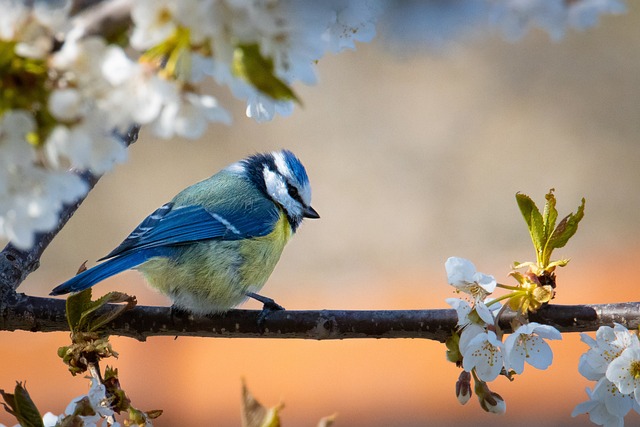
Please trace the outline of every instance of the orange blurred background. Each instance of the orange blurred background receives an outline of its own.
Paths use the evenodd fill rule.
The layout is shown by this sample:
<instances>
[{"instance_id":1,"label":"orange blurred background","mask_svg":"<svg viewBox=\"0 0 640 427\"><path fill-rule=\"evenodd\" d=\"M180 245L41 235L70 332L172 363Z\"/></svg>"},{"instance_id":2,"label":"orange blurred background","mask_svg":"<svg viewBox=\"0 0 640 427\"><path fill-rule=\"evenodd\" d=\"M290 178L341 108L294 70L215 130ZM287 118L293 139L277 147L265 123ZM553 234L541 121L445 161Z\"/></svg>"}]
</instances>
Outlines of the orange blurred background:
<instances>
[{"instance_id":1,"label":"orange blurred background","mask_svg":"<svg viewBox=\"0 0 640 427\"><path fill-rule=\"evenodd\" d=\"M605 18L597 28L583 33L571 32L561 43L551 43L546 35L536 31L514 45L492 36L440 51L395 55L376 43L320 61L317 87L296 87L305 104L290 117L259 125L243 116L243 106L223 90L214 89L223 105L232 105L235 121L232 127L214 126L202 141L159 141L144 132L130 151L130 160L102 180L44 256L41 267L18 290L40 296L73 274L85 258L91 262L110 251L149 213L188 185L253 152L286 147L296 152L306 165L313 185L315 206L323 219L305 223L288 247L263 293L290 309L399 309L443 308L452 291L446 284L444 262L449 255L471 258L479 269L506 283L510 263L535 257L513 194L522 190L541 204L548 189L555 186L561 216L576 209L582 196L587 198L586 215L575 238L556 256L573 258L569 266L558 272L558 304L602 303L640 300L634 279L639 258L640 166L640 6L631 2L629 15ZM587 417L570 418L574 406L585 399L584 387L592 385L577 373L578 358L586 349L576 334L567 334L553 345L555 360L547 372L529 368L512 383L500 378L491 387L507 400L506 416L485 415L474 399L463 407L455 399L454 387L459 371L445 360L443 344L422 340L358 340L330 341L237 339L153 338L143 344L127 338L112 338L122 385L138 408L165 410L155 426L239 426L241 377L260 401L270 407L284 401L284 426L314 426L322 416L338 413L336 426L509 425L562 426L587 424ZM87 392L87 380L70 376L56 355L57 348L69 342L67 333L1 332L0 388L12 390L15 380L24 381L42 412L62 413L71 398ZM95 294L117 289L136 295L141 304L166 305L169 301L149 290L136 272L127 272L98 285ZM0 423L14 425L15 419L0 411ZM640 422L635 414L628 425ZM249 301L244 308L259 308Z\"/></svg>"}]
</instances>

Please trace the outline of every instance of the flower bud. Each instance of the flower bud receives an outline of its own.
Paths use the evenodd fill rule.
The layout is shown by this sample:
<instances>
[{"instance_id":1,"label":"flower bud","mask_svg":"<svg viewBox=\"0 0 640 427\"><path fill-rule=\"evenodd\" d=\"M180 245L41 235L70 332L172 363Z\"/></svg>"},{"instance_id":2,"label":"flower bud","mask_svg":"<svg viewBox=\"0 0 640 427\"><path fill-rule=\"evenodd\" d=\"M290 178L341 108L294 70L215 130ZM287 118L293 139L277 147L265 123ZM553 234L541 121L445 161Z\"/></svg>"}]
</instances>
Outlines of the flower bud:
<instances>
[{"instance_id":1,"label":"flower bud","mask_svg":"<svg viewBox=\"0 0 640 427\"><path fill-rule=\"evenodd\" d=\"M470 399L472 394L471 387L471 374L466 371L462 371L456 383L456 395L459 402L463 405L467 403Z\"/></svg>"},{"instance_id":2,"label":"flower bud","mask_svg":"<svg viewBox=\"0 0 640 427\"><path fill-rule=\"evenodd\" d=\"M497 393L491 391L485 381L476 380L475 389L476 394L479 400L480 406L487 412L498 414L504 414L506 411L506 403L502 397Z\"/></svg>"}]
</instances>

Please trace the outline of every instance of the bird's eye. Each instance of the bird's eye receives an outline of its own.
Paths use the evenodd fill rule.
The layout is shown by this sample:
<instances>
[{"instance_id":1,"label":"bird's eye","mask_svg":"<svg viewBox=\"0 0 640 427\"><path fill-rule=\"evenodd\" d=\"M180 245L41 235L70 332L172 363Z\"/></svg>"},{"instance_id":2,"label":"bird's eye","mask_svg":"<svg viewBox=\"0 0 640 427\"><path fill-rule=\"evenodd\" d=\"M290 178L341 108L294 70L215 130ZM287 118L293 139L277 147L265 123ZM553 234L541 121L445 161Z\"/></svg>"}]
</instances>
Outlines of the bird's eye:
<instances>
[{"instance_id":1,"label":"bird's eye","mask_svg":"<svg viewBox=\"0 0 640 427\"><path fill-rule=\"evenodd\" d=\"M297 200L301 199L300 198L298 190L295 186L288 184L287 183L287 188L289 196L294 199Z\"/></svg>"}]
</instances>

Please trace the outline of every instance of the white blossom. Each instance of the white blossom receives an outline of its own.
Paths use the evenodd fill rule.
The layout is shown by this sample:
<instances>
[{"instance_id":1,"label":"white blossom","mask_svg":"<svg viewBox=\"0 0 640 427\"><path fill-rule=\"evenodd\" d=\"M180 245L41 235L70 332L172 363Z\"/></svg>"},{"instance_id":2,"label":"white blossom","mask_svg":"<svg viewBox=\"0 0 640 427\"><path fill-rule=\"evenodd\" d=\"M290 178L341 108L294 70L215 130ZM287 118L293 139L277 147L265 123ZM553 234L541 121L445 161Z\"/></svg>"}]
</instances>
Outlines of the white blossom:
<instances>
[{"instance_id":1,"label":"white blossom","mask_svg":"<svg viewBox=\"0 0 640 427\"><path fill-rule=\"evenodd\" d=\"M120 427L120 423L115 422L115 415L114 410L110 407L109 400L106 395L106 389L104 385L93 377L89 391L86 395L82 395L72 400L65 410L65 415L73 415L79 402L84 399L86 399L96 415L80 416L85 426L95 426L100 425L104 427Z\"/></svg>"},{"instance_id":2,"label":"white blossom","mask_svg":"<svg viewBox=\"0 0 640 427\"><path fill-rule=\"evenodd\" d=\"M445 267L447 274L449 284L453 286L458 290L464 292L473 296L477 299L483 299L495 290L497 283L494 277L476 271L475 265L467 259L455 257L449 257L445 263Z\"/></svg>"},{"instance_id":3,"label":"white blossom","mask_svg":"<svg viewBox=\"0 0 640 427\"><path fill-rule=\"evenodd\" d=\"M494 9L495 21L502 29L507 38L513 40L519 39L533 27L538 27L547 31L552 39L557 40L561 38L565 32L568 13L564 0L506 0Z\"/></svg>"},{"instance_id":4,"label":"white blossom","mask_svg":"<svg viewBox=\"0 0 640 427\"><path fill-rule=\"evenodd\" d=\"M50 412L46 412L43 417L43 421L44 427L55 427L58 422L61 418L59 417L54 414Z\"/></svg>"},{"instance_id":5,"label":"white blossom","mask_svg":"<svg viewBox=\"0 0 640 427\"><path fill-rule=\"evenodd\" d=\"M194 93L185 93L175 102L165 105L160 115L153 125L154 134L164 138L169 138L175 135L193 139L201 137L204 133L209 122L222 122L228 124L231 122L231 117L227 111L220 107L216 99L210 96L204 95L201 96Z\"/></svg>"},{"instance_id":6,"label":"white blossom","mask_svg":"<svg viewBox=\"0 0 640 427\"><path fill-rule=\"evenodd\" d=\"M72 168L91 171L95 174L102 174L112 169L115 164L124 162L127 156L126 148L117 136L111 134L104 134L102 129L88 121L83 124L70 127L59 125L55 127L47 141L46 146L47 157L52 164L60 168Z\"/></svg>"},{"instance_id":7,"label":"white blossom","mask_svg":"<svg viewBox=\"0 0 640 427\"><path fill-rule=\"evenodd\" d=\"M500 373L503 367L503 352L504 346L493 331L489 330L481 333L472 338L464 349L460 348L463 358L463 369L469 372L474 369L479 379L486 381L493 381Z\"/></svg>"},{"instance_id":8,"label":"white blossom","mask_svg":"<svg viewBox=\"0 0 640 427\"><path fill-rule=\"evenodd\" d=\"M131 36L130 42L133 47L137 49L144 50L154 46L162 42L172 35L176 28L176 24L173 18L180 3L172 0L138 0L132 3L131 16L134 26L134 30Z\"/></svg>"},{"instance_id":9,"label":"white blossom","mask_svg":"<svg viewBox=\"0 0 640 427\"><path fill-rule=\"evenodd\" d=\"M506 37L513 40L519 39L532 28L536 27L545 30L554 41L562 38L570 26L579 29L584 29L594 25L601 14L618 14L625 11L625 4L620 0L582 0L569 2L564 0L508 0L503 2L497 2L493 11L494 21L503 31Z\"/></svg>"},{"instance_id":10,"label":"white blossom","mask_svg":"<svg viewBox=\"0 0 640 427\"><path fill-rule=\"evenodd\" d=\"M640 357L640 344L637 336L622 325L616 323L613 328L606 326L601 326L596 333L596 339L592 338L586 334L581 334L581 339L589 346L589 350L580 357L579 372L588 379L597 381L593 391L587 389L589 400L580 404L574 409L572 416L588 413L591 421L595 424L609 426L623 426L626 414L632 409L640 413L640 408L635 391L638 385L633 374Z\"/></svg>"},{"instance_id":11,"label":"white blossom","mask_svg":"<svg viewBox=\"0 0 640 427\"><path fill-rule=\"evenodd\" d=\"M0 10L3 10L0 14L0 40L10 40L15 39L19 32L26 23L31 12L30 8L22 0L0 0Z\"/></svg>"},{"instance_id":12,"label":"white blossom","mask_svg":"<svg viewBox=\"0 0 640 427\"><path fill-rule=\"evenodd\" d=\"M110 88L108 83L103 76L101 66L106 54L108 46L103 38L95 36L91 36L80 40L65 42L60 50L54 53L51 57L49 61L52 68L56 70L62 77L65 82L71 83L81 91L81 95L97 102L100 98L109 92Z\"/></svg>"},{"instance_id":13,"label":"white blossom","mask_svg":"<svg viewBox=\"0 0 640 427\"><path fill-rule=\"evenodd\" d=\"M169 81L160 77L144 64L132 61L120 47L111 46L106 50L105 55L101 62L101 71L104 78L109 83L109 91L98 99L98 105L110 126L114 126L120 129L127 129L134 123L145 125L151 123L158 119L163 107L178 100L180 90L176 82Z\"/></svg>"},{"instance_id":14,"label":"white blossom","mask_svg":"<svg viewBox=\"0 0 640 427\"><path fill-rule=\"evenodd\" d=\"M483 326L495 324L495 313L500 310L500 305L496 303L491 309L483 302L479 301L475 302L473 306L468 302L462 299L456 298L446 298L446 303L456 310L458 318L458 327L461 329L474 321L468 316L474 309L479 319Z\"/></svg>"},{"instance_id":15,"label":"white blossom","mask_svg":"<svg viewBox=\"0 0 640 427\"><path fill-rule=\"evenodd\" d=\"M626 394L622 394L616 386L605 377L602 377L596 384L593 391L586 387L586 392L589 398L588 400L577 405L571 415L574 417L581 414L589 414L590 421L595 424L610 427L622 427L624 424L624 418L632 408L638 413L640 407L632 395Z\"/></svg>"},{"instance_id":16,"label":"white blossom","mask_svg":"<svg viewBox=\"0 0 640 427\"><path fill-rule=\"evenodd\" d=\"M560 332L552 326L539 324L535 322L531 322L523 325L506 338L504 343L506 364L508 368L512 369L516 374L521 374L524 369L524 365L525 361L532 366L538 369L544 370L550 366L552 362L553 356L550 346L546 343L544 339L560 340L562 338Z\"/></svg>"},{"instance_id":17,"label":"white blossom","mask_svg":"<svg viewBox=\"0 0 640 427\"><path fill-rule=\"evenodd\" d=\"M627 348L616 358L610 363L606 371L606 378L610 381L615 384L622 394L633 394L637 402L640 403L640 348L636 347Z\"/></svg>"},{"instance_id":18,"label":"white blossom","mask_svg":"<svg viewBox=\"0 0 640 427\"><path fill-rule=\"evenodd\" d=\"M613 328L606 326L601 326L596 333L595 340L583 332L580 339L590 347L588 351L581 355L578 368L581 375L590 380L597 381L601 379L605 374L610 363L620 355L626 348L640 348L640 343L636 334L632 334L625 326L616 323Z\"/></svg>"},{"instance_id":19,"label":"white blossom","mask_svg":"<svg viewBox=\"0 0 640 427\"><path fill-rule=\"evenodd\" d=\"M579 1L569 2L568 7L568 22L570 26L579 29L585 29L595 26L598 22L600 15L607 14L620 14L626 12L626 5L624 1L620 0L583 0Z\"/></svg>"},{"instance_id":20,"label":"white blossom","mask_svg":"<svg viewBox=\"0 0 640 427\"><path fill-rule=\"evenodd\" d=\"M344 1L324 2L332 6L332 18L326 31L323 35L327 42L329 50L336 53L346 49L350 49L355 50L355 42L369 42L376 36L376 31L375 26L383 10L381 1L364 1L354 2L346 0Z\"/></svg>"},{"instance_id":21,"label":"white blossom","mask_svg":"<svg viewBox=\"0 0 640 427\"><path fill-rule=\"evenodd\" d=\"M33 246L34 232L51 230L57 223L59 212L63 204L73 202L87 191L86 185L78 176L63 172L51 171L37 166L35 150L26 142L26 135L34 129L35 123L31 115L23 111L8 111L0 118L0 235L11 240L17 247L26 248Z\"/></svg>"},{"instance_id":22,"label":"white blossom","mask_svg":"<svg viewBox=\"0 0 640 427\"><path fill-rule=\"evenodd\" d=\"M77 89L72 88L56 89L51 93L48 102L48 108L51 114L57 119L61 121L73 121L79 119L87 113L90 107L87 101Z\"/></svg>"}]
</instances>

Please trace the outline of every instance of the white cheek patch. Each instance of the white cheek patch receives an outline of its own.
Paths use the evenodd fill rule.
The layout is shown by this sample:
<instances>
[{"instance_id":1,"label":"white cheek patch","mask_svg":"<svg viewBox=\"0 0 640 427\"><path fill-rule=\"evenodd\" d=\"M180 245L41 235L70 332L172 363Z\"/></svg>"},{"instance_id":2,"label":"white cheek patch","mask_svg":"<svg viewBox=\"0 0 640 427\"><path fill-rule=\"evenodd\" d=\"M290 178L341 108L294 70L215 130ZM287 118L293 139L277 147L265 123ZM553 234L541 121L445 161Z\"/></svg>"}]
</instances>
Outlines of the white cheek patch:
<instances>
[{"instance_id":1,"label":"white cheek patch","mask_svg":"<svg viewBox=\"0 0 640 427\"><path fill-rule=\"evenodd\" d=\"M296 178L294 177L290 168L285 159L284 154L280 151L272 152L272 154L277 170L291 182L298 182ZM309 185L300 186L300 185L298 189L301 198L305 205L310 205L311 201L311 189Z\"/></svg>"},{"instance_id":2,"label":"white cheek patch","mask_svg":"<svg viewBox=\"0 0 640 427\"><path fill-rule=\"evenodd\" d=\"M269 168L265 167L263 171L263 174L268 194L277 202L282 205L289 215L293 217L302 216L302 208L299 202L296 201L289 196L286 184L280 175L270 170Z\"/></svg>"}]
</instances>

